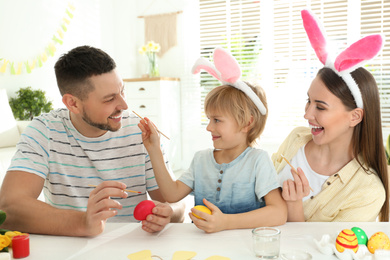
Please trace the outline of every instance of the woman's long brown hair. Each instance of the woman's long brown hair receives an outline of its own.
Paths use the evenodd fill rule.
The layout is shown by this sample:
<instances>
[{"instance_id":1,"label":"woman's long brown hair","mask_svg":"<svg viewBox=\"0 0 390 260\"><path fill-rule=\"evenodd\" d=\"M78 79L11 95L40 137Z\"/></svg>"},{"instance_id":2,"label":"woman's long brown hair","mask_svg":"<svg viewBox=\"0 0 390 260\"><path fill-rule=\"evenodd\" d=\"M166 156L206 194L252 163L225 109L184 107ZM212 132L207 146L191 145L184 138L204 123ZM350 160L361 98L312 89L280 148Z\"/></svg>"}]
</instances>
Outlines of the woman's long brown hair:
<instances>
[{"instance_id":1,"label":"woman's long brown hair","mask_svg":"<svg viewBox=\"0 0 390 260\"><path fill-rule=\"evenodd\" d=\"M363 100L364 112L362 122L355 126L352 139L353 154L357 161L368 174L373 174L369 168L373 169L382 181L386 194L385 202L381 209L379 217L380 221L389 221L389 189L388 170L386 157L383 140L382 129L380 105L380 100L378 88L375 80L371 73L363 68L359 68L351 73L361 92ZM353 110L357 107L353 97L348 87L342 78L340 78L331 68L323 68L319 70L318 74L329 90L341 100L348 110ZM359 154L363 157L363 162L359 162Z\"/></svg>"}]
</instances>

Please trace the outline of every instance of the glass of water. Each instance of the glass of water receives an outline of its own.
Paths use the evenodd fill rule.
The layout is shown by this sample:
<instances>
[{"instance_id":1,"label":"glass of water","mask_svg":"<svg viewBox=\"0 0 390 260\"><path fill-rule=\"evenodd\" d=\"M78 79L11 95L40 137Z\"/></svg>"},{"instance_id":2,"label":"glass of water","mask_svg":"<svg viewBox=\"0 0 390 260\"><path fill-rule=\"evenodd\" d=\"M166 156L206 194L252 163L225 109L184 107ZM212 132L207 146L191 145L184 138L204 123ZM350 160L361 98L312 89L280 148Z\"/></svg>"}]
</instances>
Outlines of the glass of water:
<instances>
[{"instance_id":1,"label":"glass of water","mask_svg":"<svg viewBox=\"0 0 390 260\"><path fill-rule=\"evenodd\" d=\"M263 259L278 259L280 251L280 230L276 228L270 227L259 227L252 230L252 235L254 254L255 252L256 257Z\"/></svg>"}]
</instances>

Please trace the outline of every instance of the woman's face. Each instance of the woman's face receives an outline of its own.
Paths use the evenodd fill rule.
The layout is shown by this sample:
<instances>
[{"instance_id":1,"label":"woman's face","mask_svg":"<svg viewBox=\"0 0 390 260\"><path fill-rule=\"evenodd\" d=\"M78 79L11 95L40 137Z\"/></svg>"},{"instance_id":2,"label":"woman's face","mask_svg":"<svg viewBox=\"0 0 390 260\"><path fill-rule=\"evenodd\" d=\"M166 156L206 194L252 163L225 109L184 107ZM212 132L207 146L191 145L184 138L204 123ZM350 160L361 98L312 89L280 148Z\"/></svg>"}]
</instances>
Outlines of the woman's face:
<instances>
[{"instance_id":1,"label":"woman's face","mask_svg":"<svg viewBox=\"0 0 390 260\"><path fill-rule=\"evenodd\" d=\"M354 111L347 111L344 105L338 97L331 93L319 77L318 76L313 80L308 92L308 100L306 105L304 118L308 120L314 142L318 145L329 144L342 141L342 143L349 142L352 137L354 124L353 121L353 115Z\"/></svg>"}]
</instances>

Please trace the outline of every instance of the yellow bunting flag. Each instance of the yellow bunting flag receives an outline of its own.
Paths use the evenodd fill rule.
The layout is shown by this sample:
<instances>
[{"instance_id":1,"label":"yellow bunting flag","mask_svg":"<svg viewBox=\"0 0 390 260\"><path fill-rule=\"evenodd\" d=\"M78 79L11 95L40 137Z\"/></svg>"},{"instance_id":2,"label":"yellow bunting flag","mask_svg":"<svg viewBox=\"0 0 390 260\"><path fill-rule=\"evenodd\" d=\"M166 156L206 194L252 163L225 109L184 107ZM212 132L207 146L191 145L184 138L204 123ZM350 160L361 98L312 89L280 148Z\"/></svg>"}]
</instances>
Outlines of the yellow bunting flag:
<instances>
[{"instance_id":1,"label":"yellow bunting flag","mask_svg":"<svg viewBox=\"0 0 390 260\"><path fill-rule=\"evenodd\" d=\"M3 73L6 71L7 63L8 65L9 61L5 59L4 58L3 64L0 68L0 72Z\"/></svg>"},{"instance_id":2,"label":"yellow bunting flag","mask_svg":"<svg viewBox=\"0 0 390 260\"><path fill-rule=\"evenodd\" d=\"M46 62L47 61L47 57L46 52L43 52L41 55L42 62Z\"/></svg>"},{"instance_id":3,"label":"yellow bunting flag","mask_svg":"<svg viewBox=\"0 0 390 260\"><path fill-rule=\"evenodd\" d=\"M64 16L63 20L65 23L69 25L70 23L70 21L65 17Z\"/></svg>"},{"instance_id":4,"label":"yellow bunting flag","mask_svg":"<svg viewBox=\"0 0 390 260\"><path fill-rule=\"evenodd\" d=\"M33 69L44 66L42 64L48 60L48 56L53 56L57 50L55 44L63 45L64 33L68 30L67 25L69 25L71 20L75 15L71 12L75 10L74 4L68 3L64 15L59 22L59 25L57 29L57 33L53 34L52 38L48 44L40 54L33 54L37 57L28 58L23 61L18 61L8 60L4 58L0 58L0 73L5 73L9 65L9 70L11 75L18 75L24 72L31 73Z\"/></svg>"},{"instance_id":5,"label":"yellow bunting flag","mask_svg":"<svg viewBox=\"0 0 390 260\"><path fill-rule=\"evenodd\" d=\"M33 70L35 68L36 60L35 58L30 66L30 69Z\"/></svg>"},{"instance_id":6,"label":"yellow bunting flag","mask_svg":"<svg viewBox=\"0 0 390 260\"><path fill-rule=\"evenodd\" d=\"M59 29L58 28L57 32L60 38L63 39L64 37L64 36L63 32Z\"/></svg>"},{"instance_id":7,"label":"yellow bunting flag","mask_svg":"<svg viewBox=\"0 0 390 260\"><path fill-rule=\"evenodd\" d=\"M75 10L75 7L70 3L68 3L69 8L73 11Z\"/></svg>"},{"instance_id":8,"label":"yellow bunting flag","mask_svg":"<svg viewBox=\"0 0 390 260\"><path fill-rule=\"evenodd\" d=\"M18 65L17 72L16 70L16 75L20 75L21 74L22 66L22 62L19 62Z\"/></svg>"}]
</instances>

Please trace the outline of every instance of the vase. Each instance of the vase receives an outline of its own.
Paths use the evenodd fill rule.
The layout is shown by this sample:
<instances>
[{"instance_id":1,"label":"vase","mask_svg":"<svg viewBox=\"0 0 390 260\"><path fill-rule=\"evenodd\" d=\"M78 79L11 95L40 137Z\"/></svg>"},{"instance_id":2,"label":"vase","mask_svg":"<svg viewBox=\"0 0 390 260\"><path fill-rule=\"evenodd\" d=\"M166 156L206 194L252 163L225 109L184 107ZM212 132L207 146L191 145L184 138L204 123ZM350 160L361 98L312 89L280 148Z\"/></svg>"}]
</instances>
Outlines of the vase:
<instances>
[{"instance_id":1,"label":"vase","mask_svg":"<svg viewBox=\"0 0 390 260\"><path fill-rule=\"evenodd\" d=\"M148 76L152 78L154 77L158 77L160 76L159 69L156 56L154 52L149 55L148 56L148 65L147 72Z\"/></svg>"}]
</instances>

